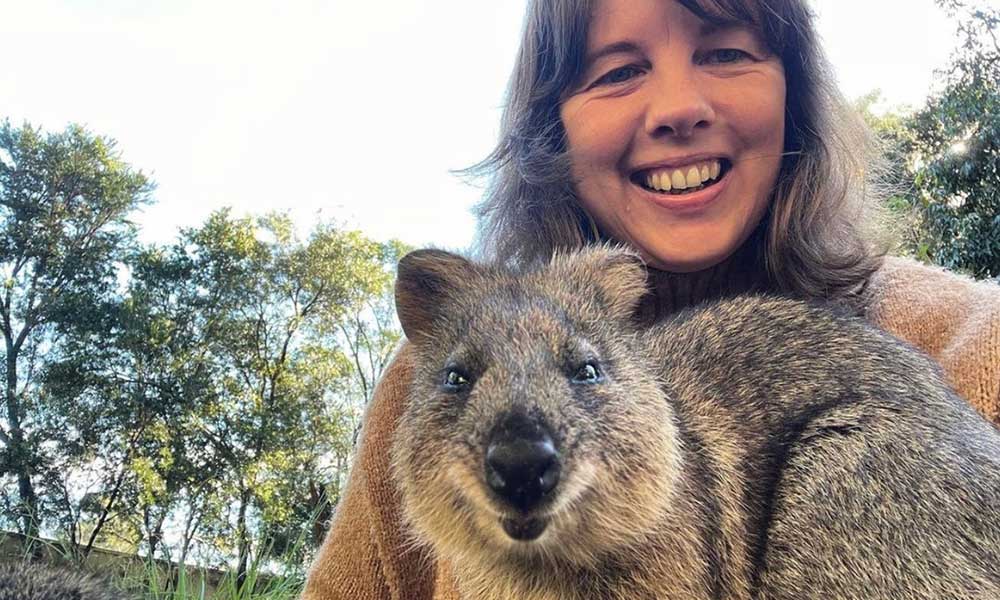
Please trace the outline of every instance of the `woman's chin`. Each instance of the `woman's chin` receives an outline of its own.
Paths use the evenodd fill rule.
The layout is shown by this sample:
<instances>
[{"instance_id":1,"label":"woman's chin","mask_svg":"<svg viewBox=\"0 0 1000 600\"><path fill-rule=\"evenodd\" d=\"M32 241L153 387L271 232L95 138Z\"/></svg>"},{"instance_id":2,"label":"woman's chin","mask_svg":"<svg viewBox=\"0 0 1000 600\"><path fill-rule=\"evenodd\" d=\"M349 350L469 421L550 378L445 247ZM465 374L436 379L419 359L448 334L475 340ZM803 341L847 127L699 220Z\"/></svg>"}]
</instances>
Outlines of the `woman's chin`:
<instances>
[{"instance_id":1,"label":"woman's chin","mask_svg":"<svg viewBox=\"0 0 1000 600\"><path fill-rule=\"evenodd\" d=\"M724 248L716 250L702 247L700 252L691 252L689 248L687 252L670 252L659 250L654 252L644 249L640 249L640 255L649 267L659 271L682 274L699 272L710 269L726 260L732 254L735 249Z\"/></svg>"}]
</instances>

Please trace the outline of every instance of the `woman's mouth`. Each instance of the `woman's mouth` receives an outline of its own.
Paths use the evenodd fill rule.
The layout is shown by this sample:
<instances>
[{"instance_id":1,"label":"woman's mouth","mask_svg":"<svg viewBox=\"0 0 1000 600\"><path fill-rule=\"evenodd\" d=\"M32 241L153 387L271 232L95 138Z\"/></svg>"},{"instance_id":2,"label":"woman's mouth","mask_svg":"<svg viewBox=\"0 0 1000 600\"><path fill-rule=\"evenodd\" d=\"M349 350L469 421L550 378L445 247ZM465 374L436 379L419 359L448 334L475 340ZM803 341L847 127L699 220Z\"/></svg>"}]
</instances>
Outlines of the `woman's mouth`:
<instances>
[{"instance_id":1,"label":"woman's mouth","mask_svg":"<svg viewBox=\"0 0 1000 600\"><path fill-rule=\"evenodd\" d=\"M680 168L660 168L638 171L632 174L630 178L633 183L649 191L664 194L677 196L691 193L710 187L718 182L732 166L727 159L714 159L696 163Z\"/></svg>"}]
</instances>

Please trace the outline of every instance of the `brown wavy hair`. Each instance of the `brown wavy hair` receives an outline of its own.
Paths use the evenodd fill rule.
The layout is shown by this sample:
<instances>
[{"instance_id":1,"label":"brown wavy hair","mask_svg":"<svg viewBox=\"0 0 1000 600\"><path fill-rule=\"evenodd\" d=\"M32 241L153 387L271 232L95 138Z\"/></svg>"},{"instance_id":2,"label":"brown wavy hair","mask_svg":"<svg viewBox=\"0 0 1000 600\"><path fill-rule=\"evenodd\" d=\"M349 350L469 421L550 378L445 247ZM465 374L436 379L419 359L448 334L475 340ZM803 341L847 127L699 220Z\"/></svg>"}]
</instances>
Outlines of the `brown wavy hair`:
<instances>
[{"instance_id":1,"label":"brown wavy hair","mask_svg":"<svg viewBox=\"0 0 1000 600\"><path fill-rule=\"evenodd\" d=\"M804 0L676 0L701 19L715 23L743 22L756 29L784 65L787 89L784 156L772 198L757 234L748 241L760 264L764 288L801 297L832 299L854 294L880 266L885 246L879 215L880 195L875 183L883 171L877 146L865 123L838 91L829 65L818 42L813 15ZM546 260L555 252L607 240L577 202L570 177L570 161L558 108L563 92L581 75L593 0L529 0L522 40L509 84L498 144L489 157L466 172L489 178L489 187L477 210L480 218L477 246L485 258L523 265Z\"/></svg>"}]
</instances>

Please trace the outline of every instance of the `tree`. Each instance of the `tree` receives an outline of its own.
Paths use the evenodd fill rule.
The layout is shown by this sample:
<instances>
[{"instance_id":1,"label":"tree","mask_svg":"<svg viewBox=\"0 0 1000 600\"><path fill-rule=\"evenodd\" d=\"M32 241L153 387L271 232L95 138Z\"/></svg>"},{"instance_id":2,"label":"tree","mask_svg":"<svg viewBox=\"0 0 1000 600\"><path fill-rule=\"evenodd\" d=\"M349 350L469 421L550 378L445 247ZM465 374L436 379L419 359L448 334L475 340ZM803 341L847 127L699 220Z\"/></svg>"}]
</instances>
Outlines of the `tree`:
<instances>
[{"instance_id":1,"label":"tree","mask_svg":"<svg viewBox=\"0 0 1000 600\"><path fill-rule=\"evenodd\" d=\"M121 294L85 311L93 317L65 332L57 346L49 349L41 393L46 398L49 438L60 449L50 489L59 491L53 518L85 555L96 542L141 545L150 553L186 560L197 532L200 536L199 550L211 552L215 561L235 555L238 573L245 573L251 559L280 558L288 564L301 564L311 548L319 543L352 448L352 437L370 390L400 336L391 312L392 277L402 246L397 242L378 244L357 233L320 224L306 240L299 240L286 216L233 218L228 211L218 211L199 228L185 230L171 246L145 248L131 255ZM163 543L165 524L183 525L182 541L172 548Z\"/></svg>"},{"instance_id":2,"label":"tree","mask_svg":"<svg viewBox=\"0 0 1000 600\"><path fill-rule=\"evenodd\" d=\"M264 529L291 522L298 493L315 474L324 458L344 437L342 412L334 401L346 374L347 360L318 324L338 322L352 306L380 290L384 277L382 247L356 232L345 232L322 224L305 241L298 240L287 216L271 215L256 219L235 219L223 210L212 215L202 228L183 233L182 246L193 261L192 277L196 287L212 302L206 304L206 337L212 341L217 402L200 407L192 425L204 434L226 467L226 491L233 499L231 517L236 531L224 536L235 541L238 578L242 582L253 550L252 527L255 520ZM258 549L271 540L258 539Z\"/></svg>"},{"instance_id":3,"label":"tree","mask_svg":"<svg viewBox=\"0 0 1000 600\"><path fill-rule=\"evenodd\" d=\"M901 245L895 250L905 255L913 256L925 262L932 262L928 251L934 242L924 221L923 210L915 193L912 159L915 141L913 132L910 128L910 120L913 110L905 106L877 112L874 107L882 101L882 91L877 89L857 99L854 104L856 109L877 138L884 161L879 167L881 171L872 179L879 182L880 192L886 194L886 203L892 217L893 229Z\"/></svg>"},{"instance_id":4,"label":"tree","mask_svg":"<svg viewBox=\"0 0 1000 600\"><path fill-rule=\"evenodd\" d=\"M299 520L311 523L311 547L318 547L322 541L346 480L346 475L361 426L361 415L373 395L376 383L380 378L402 336L395 314L394 301L395 272L399 259L411 249L397 239L381 244L379 260L381 264L380 272L373 270L373 293L359 296L339 314L329 315L320 321L317 328L325 350L336 349L340 360L348 362L342 368L348 375L344 385L336 396L338 413L343 418L342 431L350 433L350 437L341 436L342 442L331 448L329 454L331 478L321 478L323 470L312 470L313 477L298 488L309 492L297 503Z\"/></svg>"},{"instance_id":5,"label":"tree","mask_svg":"<svg viewBox=\"0 0 1000 600\"><path fill-rule=\"evenodd\" d=\"M342 337L354 367L354 380L358 390L358 394L365 405L371 399L375 385L388 363L392 353L401 339L401 332L396 321L394 303L394 274L397 263L411 248L401 242L394 240L382 245L380 258L383 270L374 283L376 292L358 298L344 313L336 322L331 324Z\"/></svg>"},{"instance_id":6,"label":"tree","mask_svg":"<svg viewBox=\"0 0 1000 600\"><path fill-rule=\"evenodd\" d=\"M985 3L981 5L965 0L938 0L938 4L952 17L958 19L960 43L944 73L944 88L930 98L926 106L914 114L906 123L914 142L910 151L910 162L916 194L913 202L921 210L930 241L928 252L934 261L949 268L966 271L978 277L1000 277L1000 40L1000 9Z\"/></svg>"},{"instance_id":7,"label":"tree","mask_svg":"<svg viewBox=\"0 0 1000 600\"><path fill-rule=\"evenodd\" d=\"M67 332L45 371L44 391L50 399L53 439L60 446L61 474L89 473L87 494L64 492L59 520L71 543L81 543L84 557L100 538L109 522L127 523L137 536L134 546L144 541L149 557L159 550L167 517L184 497L195 504L214 489L213 480L220 479L222 465L206 448L207 442L197 430L187 431L181 426L198 404L211 403L213 362L205 336L205 299L193 283L192 263L183 250L152 247L133 253L128 260L130 276L123 296L105 306L106 319L89 321L92 327L77 326Z\"/></svg>"},{"instance_id":8,"label":"tree","mask_svg":"<svg viewBox=\"0 0 1000 600\"><path fill-rule=\"evenodd\" d=\"M235 555L241 582L251 560L278 557L299 565L322 534L322 526L337 498L361 412L400 335L392 312L392 279L397 259L405 249L399 242L377 243L357 233L322 224L301 240L285 215L233 218L227 210L216 212L201 227L183 231L174 245L137 248L128 213L149 199L152 185L120 159L111 141L74 126L54 136L5 124L0 133L0 256L5 276L0 322L5 342L3 404L0 426L1 515L34 536L42 523L60 528L74 552L84 556L97 544L169 557L178 550L182 563L192 548L213 551L221 561ZM182 533L179 543L166 544L164 532L173 523Z\"/></svg>"},{"instance_id":9,"label":"tree","mask_svg":"<svg viewBox=\"0 0 1000 600\"><path fill-rule=\"evenodd\" d=\"M0 128L0 264L3 270L4 288L0 304L0 329L4 341L3 422L0 426L0 471L16 478L18 494L15 516L20 530L31 537L37 535L39 524L39 500L33 479L44 469L46 460L41 444L46 437L35 428L45 410L35 393L35 377L46 349L58 342L59 332L91 317L78 308L95 306L115 291L117 266L134 237L134 226L127 220L130 213L147 200L153 186L141 172L134 171L116 152L114 141L93 135L79 126L70 126L63 133L45 134L27 124L18 129L5 122Z\"/></svg>"}]
</instances>

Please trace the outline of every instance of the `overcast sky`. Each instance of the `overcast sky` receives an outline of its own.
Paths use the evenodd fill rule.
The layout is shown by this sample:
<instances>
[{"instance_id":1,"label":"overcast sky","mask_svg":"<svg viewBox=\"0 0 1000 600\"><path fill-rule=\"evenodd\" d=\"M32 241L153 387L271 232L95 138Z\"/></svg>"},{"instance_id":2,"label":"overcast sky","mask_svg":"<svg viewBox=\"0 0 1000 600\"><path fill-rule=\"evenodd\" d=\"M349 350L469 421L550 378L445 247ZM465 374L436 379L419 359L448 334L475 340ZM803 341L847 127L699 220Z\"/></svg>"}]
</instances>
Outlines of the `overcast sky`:
<instances>
[{"instance_id":1,"label":"overcast sky","mask_svg":"<svg viewBox=\"0 0 1000 600\"><path fill-rule=\"evenodd\" d=\"M524 6L521 0L291 0L259 2L250 0L0 0L0 116L58 131L73 121L117 140L125 159L157 181L156 202L139 216L144 241L170 242L180 227L199 225L212 209L230 204L239 214L288 209L304 230L319 217L359 228L378 240L396 237L412 244L462 248L471 242L475 223L469 210L482 192L449 173L484 158L495 140L503 91L514 57ZM820 31L845 93L851 98L880 87L888 104L920 105L932 84L933 69L943 66L954 40L951 26L930 0L817 0Z\"/></svg>"}]
</instances>

